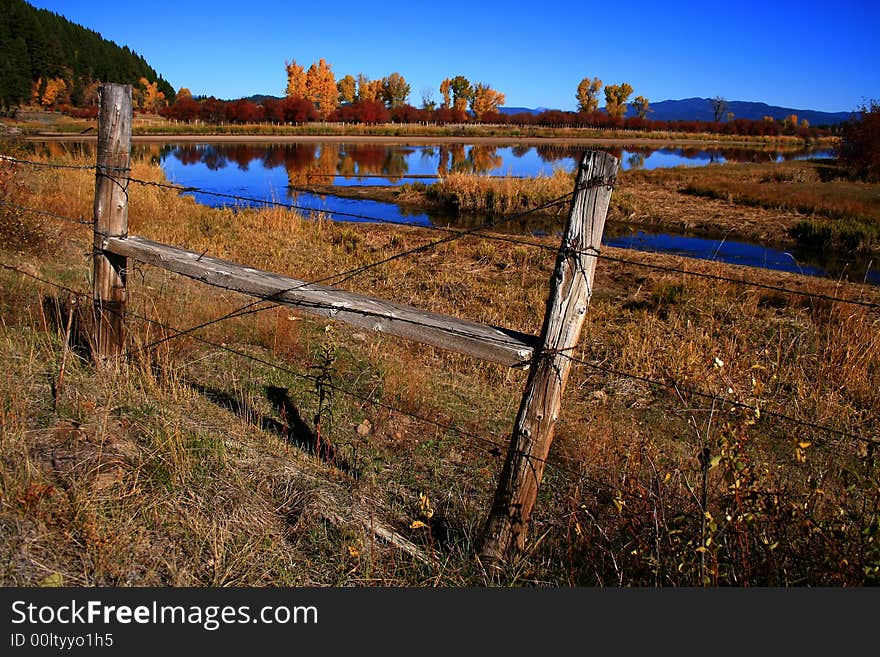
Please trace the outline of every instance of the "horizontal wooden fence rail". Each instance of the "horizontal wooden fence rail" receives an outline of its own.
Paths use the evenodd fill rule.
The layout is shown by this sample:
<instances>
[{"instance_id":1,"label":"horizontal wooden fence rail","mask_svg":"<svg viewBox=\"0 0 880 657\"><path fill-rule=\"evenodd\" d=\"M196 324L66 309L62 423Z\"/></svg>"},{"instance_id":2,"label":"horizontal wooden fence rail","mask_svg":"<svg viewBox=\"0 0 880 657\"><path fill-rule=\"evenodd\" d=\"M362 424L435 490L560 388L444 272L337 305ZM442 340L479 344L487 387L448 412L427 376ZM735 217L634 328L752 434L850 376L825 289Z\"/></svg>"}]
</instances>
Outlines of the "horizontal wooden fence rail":
<instances>
[{"instance_id":1,"label":"horizontal wooden fence rail","mask_svg":"<svg viewBox=\"0 0 880 657\"><path fill-rule=\"evenodd\" d=\"M512 367L528 367L538 338L530 335L427 311L322 285L314 284L156 242L137 236L125 238L106 238L103 248L109 253L133 259L199 280L210 285L240 292L298 309L304 312L341 321L374 331L406 338L454 352Z\"/></svg>"}]
</instances>

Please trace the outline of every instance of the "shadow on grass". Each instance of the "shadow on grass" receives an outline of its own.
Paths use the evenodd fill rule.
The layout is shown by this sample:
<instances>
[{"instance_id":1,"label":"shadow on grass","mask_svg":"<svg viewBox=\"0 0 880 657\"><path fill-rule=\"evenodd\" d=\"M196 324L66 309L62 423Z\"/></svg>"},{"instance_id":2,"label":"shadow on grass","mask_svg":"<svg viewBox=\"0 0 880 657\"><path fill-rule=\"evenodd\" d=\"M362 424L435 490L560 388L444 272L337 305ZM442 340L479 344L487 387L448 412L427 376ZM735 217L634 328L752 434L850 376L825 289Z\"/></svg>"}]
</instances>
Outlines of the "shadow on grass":
<instances>
[{"instance_id":1,"label":"shadow on grass","mask_svg":"<svg viewBox=\"0 0 880 657\"><path fill-rule=\"evenodd\" d=\"M275 386L265 386L266 396L281 419L264 416L240 398L218 389L188 381L189 386L210 401L246 420L250 424L280 437L290 444L299 448L353 477L357 478L358 474L345 458L341 457L334 446L325 439L319 441L317 435L304 421L298 409L291 399L287 389Z\"/></svg>"}]
</instances>

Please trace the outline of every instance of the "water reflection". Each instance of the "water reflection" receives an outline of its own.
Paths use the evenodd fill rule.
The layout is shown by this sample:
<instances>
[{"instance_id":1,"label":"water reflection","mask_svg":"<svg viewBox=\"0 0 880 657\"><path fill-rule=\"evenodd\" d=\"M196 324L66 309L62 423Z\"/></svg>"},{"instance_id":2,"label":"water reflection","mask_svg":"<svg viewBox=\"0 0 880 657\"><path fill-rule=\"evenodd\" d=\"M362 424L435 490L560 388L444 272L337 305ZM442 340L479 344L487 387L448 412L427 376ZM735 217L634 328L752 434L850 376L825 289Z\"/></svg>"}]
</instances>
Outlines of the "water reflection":
<instances>
[{"instance_id":1,"label":"water reflection","mask_svg":"<svg viewBox=\"0 0 880 657\"><path fill-rule=\"evenodd\" d=\"M522 145L499 146L459 143L436 145L394 145L351 143L249 143L145 144L135 142L132 156L146 158L162 165L167 174L172 173L185 185L186 167L199 164L214 172L233 166L244 176L253 171L255 164L261 165L256 170L283 168L292 187L314 184L339 185L395 185L423 178L432 179L453 172L485 175L529 177L552 174L556 168L573 171L584 147L549 144L536 146ZM665 168L679 166L703 166L714 163L782 161L807 157L832 157L829 149L777 150L761 150L741 148L674 148L628 147L603 149L620 159L623 170ZM93 142L59 142L35 143L35 150L49 157L77 154L93 157Z\"/></svg>"},{"instance_id":2,"label":"water reflection","mask_svg":"<svg viewBox=\"0 0 880 657\"><path fill-rule=\"evenodd\" d=\"M614 247L651 252L676 254L688 257L823 277L831 276L878 285L880 281L880 269L872 268L872 263L849 260L844 256L835 257L827 253L802 249L782 251L758 245L730 240L667 234L660 234L609 226L603 237L603 244Z\"/></svg>"},{"instance_id":3,"label":"water reflection","mask_svg":"<svg viewBox=\"0 0 880 657\"><path fill-rule=\"evenodd\" d=\"M161 149L161 162L166 172L185 178L186 171L178 167L202 163L212 172L234 164L241 173L249 172L255 162L264 169L285 168L290 186L321 185L395 185L423 178L432 179L454 172L484 175L527 177L552 174L556 168L573 171L583 149L579 147L553 145L529 146L496 146L459 143L415 146L326 143L261 144L166 144ZM623 169L649 169L679 166L703 166L711 163L776 161L806 157L830 157L828 150L768 151L750 149L648 148L607 149L621 161Z\"/></svg>"}]
</instances>

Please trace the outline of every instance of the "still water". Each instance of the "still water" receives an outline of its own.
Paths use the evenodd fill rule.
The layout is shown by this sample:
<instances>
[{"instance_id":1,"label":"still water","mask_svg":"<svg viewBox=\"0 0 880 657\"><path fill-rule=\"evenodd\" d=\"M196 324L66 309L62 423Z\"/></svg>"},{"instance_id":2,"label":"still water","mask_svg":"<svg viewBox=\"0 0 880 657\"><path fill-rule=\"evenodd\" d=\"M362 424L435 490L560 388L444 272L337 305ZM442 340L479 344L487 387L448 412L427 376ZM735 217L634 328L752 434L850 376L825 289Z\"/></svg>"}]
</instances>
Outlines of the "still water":
<instances>
[{"instance_id":1,"label":"still water","mask_svg":"<svg viewBox=\"0 0 880 657\"><path fill-rule=\"evenodd\" d=\"M584 148L567 146L491 146L460 143L439 145L409 146L374 144L318 143L297 143L293 144L167 144L161 148L161 162L167 176L187 185L190 177L222 176L223 184L236 184L251 187L265 185L280 187L311 184L344 185L395 185L423 179L427 182L452 172L497 176L529 177L552 174L556 168L571 172ZM679 166L704 166L712 163L774 161L807 157L830 157L828 150L768 151L749 149L643 149L607 149L619 159L624 170L665 168Z\"/></svg>"},{"instance_id":2,"label":"still water","mask_svg":"<svg viewBox=\"0 0 880 657\"><path fill-rule=\"evenodd\" d=\"M455 225L479 223L479 218L453 217L436 211L407 213L394 204L298 191L299 187L310 185L394 185L417 182L431 183L437 176L453 171L499 176L531 176L552 173L556 168L573 171L582 148L547 146L541 147L521 146L499 147L461 144L414 146L370 144L272 144L168 144L162 147L160 161L168 179L177 184L244 198L236 199L199 192L188 192L200 202L210 206L261 205L272 201L304 210L325 212L339 221L387 221L420 225ZM648 251L675 253L686 256L818 276L839 276L880 285L880 270L871 263L830 259L827 254L799 249L783 251L738 241L674 234L660 234L609 225L603 242L611 246ZM703 166L714 163L772 161L809 157L830 157L830 151L775 152L740 149L619 149L613 153L626 169L684 166ZM523 225L518 232L555 232L554 227Z\"/></svg>"}]
</instances>

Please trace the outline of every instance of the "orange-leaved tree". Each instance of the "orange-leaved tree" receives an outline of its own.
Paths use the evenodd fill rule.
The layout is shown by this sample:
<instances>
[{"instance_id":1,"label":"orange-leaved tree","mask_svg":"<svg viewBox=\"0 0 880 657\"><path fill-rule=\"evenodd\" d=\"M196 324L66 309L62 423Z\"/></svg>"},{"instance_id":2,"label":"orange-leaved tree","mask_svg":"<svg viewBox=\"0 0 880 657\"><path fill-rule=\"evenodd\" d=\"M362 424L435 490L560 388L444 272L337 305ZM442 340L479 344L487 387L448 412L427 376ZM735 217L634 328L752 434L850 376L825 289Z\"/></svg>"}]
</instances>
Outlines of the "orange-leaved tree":
<instances>
[{"instance_id":1,"label":"orange-leaved tree","mask_svg":"<svg viewBox=\"0 0 880 657\"><path fill-rule=\"evenodd\" d=\"M318 62L311 65L306 74L306 98L314 102L317 111L320 118L325 119L338 105L338 91L335 79L330 66L322 57Z\"/></svg>"},{"instance_id":2,"label":"orange-leaved tree","mask_svg":"<svg viewBox=\"0 0 880 657\"><path fill-rule=\"evenodd\" d=\"M473 112L477 120L482 120L485 115L489 113L495 113L498 109L505 101L505 95L484 83L479 83L475 85L470 105Z\"/></svg>"},{"instance_id":3,"label":"orange-leaved tree","mask_svg":"<svg viewBox=\"0 0 880 657\"><path fill-rule=\"evenodd\" d=\"M369 77L360 72L357 77L357 101L377 102L381 100L382 90L382 80L371 81Z\"/></svg>"},{"instance_id":4,"label":"orange-leaved tree","mask_svg":"<svg viewBox=\"0 0 880 657\"><path fill-rule=\"evenodd\" d=\"M306 98L306 75L304 67L298 64L294 59L285 63L287 77L286 96L293 98Z\"/></svg>"}]
</instances>

